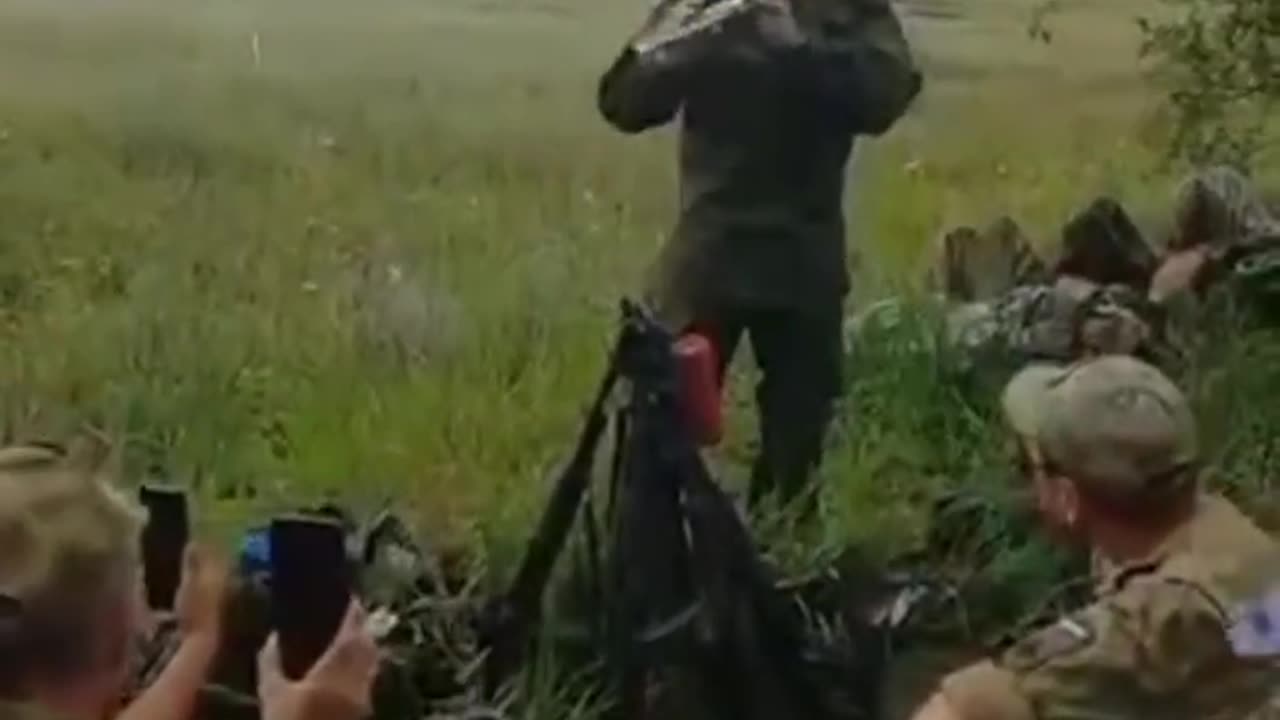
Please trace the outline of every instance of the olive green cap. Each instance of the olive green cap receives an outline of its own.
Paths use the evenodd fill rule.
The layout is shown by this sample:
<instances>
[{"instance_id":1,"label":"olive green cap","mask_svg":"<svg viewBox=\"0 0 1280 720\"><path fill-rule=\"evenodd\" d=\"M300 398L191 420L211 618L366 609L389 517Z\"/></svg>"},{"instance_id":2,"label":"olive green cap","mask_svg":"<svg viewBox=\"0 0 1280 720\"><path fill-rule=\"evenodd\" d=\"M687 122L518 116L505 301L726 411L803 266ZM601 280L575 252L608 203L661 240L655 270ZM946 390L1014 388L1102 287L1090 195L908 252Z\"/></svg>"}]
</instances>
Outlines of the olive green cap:
<instances>
[{"instance_id":1,"label":"olive green cap","mask_svg":"<svg viewBox=\"0 0 1280 720\"><path fill-rule=\"evenodd\" d=\"M1052 468L1101 495L1122 498L1164 494L1195 480L1191 470L1199 458L1196 423L1184 394L1156 368L1127 355L1104 355L1064 367L1037 365L1027 367L1008 382L1002 399L1006 420L1015 433L1033 442Z\"/></svg>"}]
</instances>

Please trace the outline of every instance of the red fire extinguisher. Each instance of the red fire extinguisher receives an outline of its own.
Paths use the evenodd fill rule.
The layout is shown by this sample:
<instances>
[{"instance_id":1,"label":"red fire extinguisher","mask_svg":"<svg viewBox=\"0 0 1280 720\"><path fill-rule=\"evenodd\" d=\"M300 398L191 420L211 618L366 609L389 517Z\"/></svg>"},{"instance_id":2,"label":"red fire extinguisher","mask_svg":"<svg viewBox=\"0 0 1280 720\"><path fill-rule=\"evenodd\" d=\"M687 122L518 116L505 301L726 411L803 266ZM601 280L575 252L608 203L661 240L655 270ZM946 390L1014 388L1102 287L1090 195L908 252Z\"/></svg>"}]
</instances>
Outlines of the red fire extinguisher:
<instances>
[{"instance_id":1,"label":"red fire extinguisher","mask_svg":"<svg viewBox=\"0 0 1280 720\"><path fill-rule=\"evenodd\" d=\"M716 349L708 337L696 332L687 332L676 341L674 349L679 369L683 410L698 443L703 446L714 446L721 440L723 432L720 383Z\"/></svg>"}]
</instances>

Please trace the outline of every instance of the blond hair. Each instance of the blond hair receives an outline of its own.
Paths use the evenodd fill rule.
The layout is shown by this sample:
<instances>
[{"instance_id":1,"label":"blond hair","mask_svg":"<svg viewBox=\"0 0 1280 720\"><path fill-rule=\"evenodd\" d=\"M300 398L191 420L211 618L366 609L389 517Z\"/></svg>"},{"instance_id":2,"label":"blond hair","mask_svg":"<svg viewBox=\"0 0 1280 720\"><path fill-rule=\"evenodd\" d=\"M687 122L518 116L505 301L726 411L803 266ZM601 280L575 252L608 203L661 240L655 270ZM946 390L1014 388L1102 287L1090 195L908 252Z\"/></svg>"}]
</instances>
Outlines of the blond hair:
<instances>
[{"instance_id":1,"label":"blond hair","mask_svg":"<svg viewBox=\"0 0 1280 720\"><path fill-rule=\"evenodd\" d=\"M84 663L95 659L88 643L107 606L131 594L137 575L140 533L145 513L115 486L104 461L108 453L98 442L79 442L66 449L39 443L0 448L0 603L0 658L22 656L20 667L9 667L0 659L0 691L12 690L17 674L62 674L84 669Z\"/></svg>"}]
</instances>

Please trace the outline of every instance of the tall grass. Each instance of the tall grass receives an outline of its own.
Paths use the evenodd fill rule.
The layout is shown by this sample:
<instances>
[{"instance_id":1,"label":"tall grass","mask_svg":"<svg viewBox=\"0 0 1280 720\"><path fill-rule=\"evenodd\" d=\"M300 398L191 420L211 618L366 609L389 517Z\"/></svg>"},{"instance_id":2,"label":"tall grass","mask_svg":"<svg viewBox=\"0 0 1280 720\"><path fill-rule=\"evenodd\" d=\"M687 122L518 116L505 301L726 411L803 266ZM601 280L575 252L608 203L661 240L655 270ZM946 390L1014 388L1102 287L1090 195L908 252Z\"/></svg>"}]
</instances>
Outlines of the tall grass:
<instances>
[{"instance_id":1,"label":"tall grass","mask_svg":"<svg viewBox=\"0 0 1280 720\"><path fill-rule=\"evenodd\" d=\"M636 291L672 220L675 175L671 131L628 139L607 130L592 106L596 78L644 8L619 0L302 2L117 0L108 4L8 0L0 9L0 406L8 435L59 433L88 421L126 438L131 469L186 479L211 501L202 505L212 527L225 527L281 504L332 496L360 507L389 501L410 509L436 540L481 548L498 567L508 562L548 490L548 478L564 456L610 339L616 299ZM926 94L893 134L861 146L849 191L857 274L853 305L914 285L940 228L1012 213L1047 248L1066 215L1099 192L1115 192L1155 219L1172 180L1156 170L1126 15L1139 5L1086 3L1066 14L1053 45L1035 44L1023 31L1030 7L1014 0L985 0L959 7L960 19L907 21L928 75ZM820 544L861 537L910 541L925 491L984 475L987 418L955 399L933 361L885 346L853 351L849 407L825 474L832 497ZM743 364L726 483L740 483L735 462L750 452L749 369Z\"/></svg>"}]
</instances>

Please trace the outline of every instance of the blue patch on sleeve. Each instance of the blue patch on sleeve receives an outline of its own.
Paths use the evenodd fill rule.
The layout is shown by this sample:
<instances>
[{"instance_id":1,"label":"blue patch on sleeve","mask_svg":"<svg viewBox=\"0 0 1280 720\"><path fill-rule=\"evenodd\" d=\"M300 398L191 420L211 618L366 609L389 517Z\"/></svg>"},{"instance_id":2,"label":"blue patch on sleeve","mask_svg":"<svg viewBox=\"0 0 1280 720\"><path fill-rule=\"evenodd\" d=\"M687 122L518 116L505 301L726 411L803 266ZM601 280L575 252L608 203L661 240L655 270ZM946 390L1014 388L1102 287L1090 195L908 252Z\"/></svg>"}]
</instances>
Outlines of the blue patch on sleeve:
<instances>
[{"instance_id":1,"label":"blue patch on sleeve","mask_svg":"<svg viewBox=\"0 0 1280 720\"><path fill-rule=\"evenodd\" d=\"M1236 656L1246 658L1280 656L1280 588L1274 588L1266 594L1238 608L1235 614L1235 621L1229 629L1229 639Z\"/></svg>"},{"instance_id":2,"label":"blue patch on sleeve","mask_svg":"<svg viewBox=\"0 0 1280 720\"><path fill-rule=\"evenodd\" d=\"M266 574L270 572L271 554L270 535L267 529L260 528L252 531L243 539L240 549L239 556L241 571L247 574Z\"/></svg>"}]
</instances>

